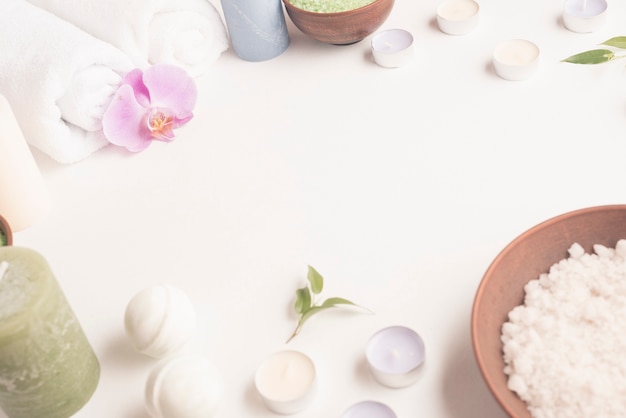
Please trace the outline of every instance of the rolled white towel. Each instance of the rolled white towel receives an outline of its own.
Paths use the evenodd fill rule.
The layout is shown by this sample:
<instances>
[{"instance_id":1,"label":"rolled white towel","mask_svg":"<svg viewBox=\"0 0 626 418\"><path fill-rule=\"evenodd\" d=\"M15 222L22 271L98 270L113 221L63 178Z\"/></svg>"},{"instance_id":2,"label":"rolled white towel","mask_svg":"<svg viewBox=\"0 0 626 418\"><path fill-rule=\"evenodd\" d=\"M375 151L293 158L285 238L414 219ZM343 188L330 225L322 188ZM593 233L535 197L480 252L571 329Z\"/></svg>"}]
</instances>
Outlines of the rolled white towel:
<instances>
[{"instance_id":1,"label":"rolled white towel","mask_svg":"<svg viewBox=\"0 0 626 418\"><path fill-rule=\"evenodd\" d=\"M27 142L61 163L71 163L83 159L108 143L102 132L101 118L113 95L121 83L122 77L135 67L129 58L115 47L92 36L63 20L22 0L2 0L2 12L0 18L0 91L8 100Z\"/></svg>"},{"instance_id":2,"label":"rolled white towel","mask_svg":"<svg viewBox=\"0 0 626 418\"><path fill-rule=\"evenodd\" d=\"M100 39L110 43L129 55L137 67L144 69L151 64L172 64L183 68L193 77L204 75L210 67L229 46L226 28L216 8L207 0L27 0L31 3L57 15Z\"/></svg>"}]
</instances>

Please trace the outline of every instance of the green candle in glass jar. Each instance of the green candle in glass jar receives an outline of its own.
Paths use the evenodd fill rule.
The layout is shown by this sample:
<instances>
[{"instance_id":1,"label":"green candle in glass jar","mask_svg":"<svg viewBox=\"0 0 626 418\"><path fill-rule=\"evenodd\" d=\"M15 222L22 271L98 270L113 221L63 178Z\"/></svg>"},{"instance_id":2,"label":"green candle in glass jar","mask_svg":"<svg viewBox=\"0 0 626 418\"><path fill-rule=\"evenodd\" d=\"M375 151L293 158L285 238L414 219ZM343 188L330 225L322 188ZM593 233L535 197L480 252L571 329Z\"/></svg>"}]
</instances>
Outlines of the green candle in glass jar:
<instances>
[{"instance_id":1,"label":"green candle in glass jar","mask_svg":"<svg viewBox=\"0 0 626 418\"><path fill-rule=\"evenodd\" d=\"M44 257L34 250L12 246L0 247L0 406L9 418L68 418L82 408L91 397L97 386L100 374L99 362L80 325Z\"/></svg>"}]
</instances>

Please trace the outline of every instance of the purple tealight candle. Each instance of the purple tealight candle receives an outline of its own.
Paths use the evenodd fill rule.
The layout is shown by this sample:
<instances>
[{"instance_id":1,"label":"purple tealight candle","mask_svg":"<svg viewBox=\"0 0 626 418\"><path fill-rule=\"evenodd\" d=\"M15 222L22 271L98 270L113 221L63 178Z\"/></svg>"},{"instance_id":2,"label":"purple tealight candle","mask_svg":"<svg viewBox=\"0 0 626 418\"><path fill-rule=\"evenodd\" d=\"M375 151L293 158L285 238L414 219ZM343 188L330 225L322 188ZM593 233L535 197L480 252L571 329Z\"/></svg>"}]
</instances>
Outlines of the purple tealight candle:
<instances>
[{"instance_id":1,"label":"purple tealight candle","mask_svg":"<svg viewBox=\"0 0 626 418\"><path fill-rule=\"evenodd\" d=\"M422 339L415 331L403 326L392 326L383 329L374 334L370 339L366 351L366 357L371 373L378 382L388 387L397 388L408 386L416 382L421 370L421 366L425 359L425 347Z\"/></svg>"},{"instance_id":2,"label":"purple tealight candle","mask_svg":"<svg viewBox=\"0 0 626 418\"><path fill-rule=\"evenodd\" d=\"M395 68L403 66L409 63L413 58L414 53L413 44L413 37L410 32L402 29L389 29L374 35L371 44L372 54L375 62L382 67L389 68Z\"/></svg>"},{"instance_id":3,"label":"purple tealight candle","mask_svg":"<svg viewBox=\"0 0 626 418\"><path fill-rule=\"evenodd\" d=\"M343 414L341 418L397 418L397 416L393 410L388 406L382 403L375 401L363 401L353 405Z\"/></svg>"},{"instance_id":4,"label":"purple tealight candle","mask_svg":"<svg viewBox=\"0 0 626 418\"><path fill-rule=\"evenodd\" d=\"M566 0L563 13L563 22L566 28L573 32L584 33L590 33L600 28L606 19L606 12L608 5L606 0Z\"/></svg>"}]
</instances>

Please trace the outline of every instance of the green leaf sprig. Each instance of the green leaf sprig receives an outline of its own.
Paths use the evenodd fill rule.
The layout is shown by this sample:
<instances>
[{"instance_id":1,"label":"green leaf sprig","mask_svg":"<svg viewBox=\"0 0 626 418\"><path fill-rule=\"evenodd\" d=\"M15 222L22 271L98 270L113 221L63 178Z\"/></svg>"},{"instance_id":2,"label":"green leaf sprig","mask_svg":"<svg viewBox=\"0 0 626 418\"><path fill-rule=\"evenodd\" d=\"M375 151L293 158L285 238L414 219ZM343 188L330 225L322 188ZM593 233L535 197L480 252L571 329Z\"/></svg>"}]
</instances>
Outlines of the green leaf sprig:
<instances>
[{"instance_id":1,"label":"green leaf sprig","mask_svg":"<svg viewBox=\"0 0 626 418\"><path fill-rule=\"evenodd\" d=\"M314 315L325 310L343 305L358 307L370 311L344 298L337 297L327 298L319 304L316 299L322 291L324 284L324 279L313 267L309 265L307 275L308 285L296 291L296 300L294 304L295 310L299 317L296 327L292 334L287 341L288 344L301 330L305 322Z\"/></svg>"},{"instance_id":2,"label":"green leaf sprig","mask_svg":"<svg viewBox=\"0 0 626 418\"><path fill-rule=\"evenodd\" d=\"M626 50L626 36L620 36L618 37L614 37L600 44L613 48L614 49L595 49L576 54L562 60L562 62L566 62L576 64L592 65L604 63L626 57L626 55L618 55L615 50Z\"/></svg>"}]
</instances>

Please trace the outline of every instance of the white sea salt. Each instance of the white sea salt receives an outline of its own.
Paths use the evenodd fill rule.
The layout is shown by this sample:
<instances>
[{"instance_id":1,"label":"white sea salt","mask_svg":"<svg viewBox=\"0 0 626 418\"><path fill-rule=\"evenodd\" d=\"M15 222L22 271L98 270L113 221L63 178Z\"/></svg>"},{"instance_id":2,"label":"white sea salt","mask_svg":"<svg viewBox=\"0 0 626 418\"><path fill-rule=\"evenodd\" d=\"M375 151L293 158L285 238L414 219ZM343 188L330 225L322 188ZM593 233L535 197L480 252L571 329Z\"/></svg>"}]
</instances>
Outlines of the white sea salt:
<instances>
[{"instance_id":1,"label":"white sea salt","mask_svg":"<svg viewBox=\"0 0 626 418\"><path fill-rule=\"evenodd\" d=\"M524 303L509 312L508 320L502 327L503 356L506 365L504 371L508 376L508 387L525 401L532 416L536 418L626 418L626 240L620 240L614 249L595 244L593 253L589 254L576 242L570 248L568 257L553 265L551 269L526 285Z\"/></svg>"}]
</instances>

